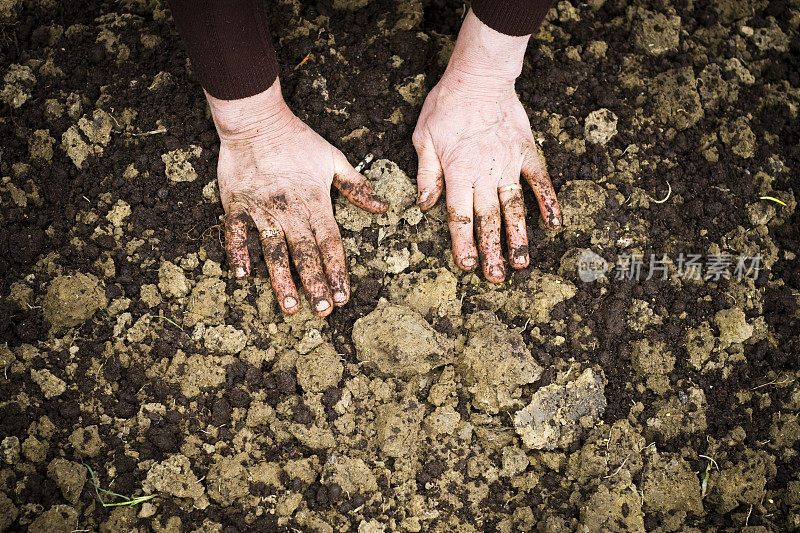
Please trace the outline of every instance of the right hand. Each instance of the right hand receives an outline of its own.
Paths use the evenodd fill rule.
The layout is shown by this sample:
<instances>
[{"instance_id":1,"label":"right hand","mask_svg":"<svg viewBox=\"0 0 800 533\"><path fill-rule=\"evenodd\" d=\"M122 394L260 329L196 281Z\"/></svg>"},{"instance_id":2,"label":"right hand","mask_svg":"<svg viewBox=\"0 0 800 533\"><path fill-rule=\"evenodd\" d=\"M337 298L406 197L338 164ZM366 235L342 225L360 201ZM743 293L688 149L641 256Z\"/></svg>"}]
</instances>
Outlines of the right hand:
<instances>
[{"instance_id":1,"label":"right hand","mask_svg":"<svg viewBox=\"0 0 800 533\"><path fill-rule=\"evenodd\" d=\"M314 314L321 317L329 315L334 305L342 306L350 299L349 279L340 235L331 205L330 190L332 184L354 204L372 213L384 213L388 206L373 190L368 181L351 166L345 156L295 116L282 99L278 79L266 92L244 99L225 101L207 95L221 142L218 165L218 177L221 199L226 214L224 227L226 252L229 264L238 279L250 274L250 258L246 247L247 217L251 218L258 229L265 260L279 305L286 313L295 313L301 306L297 289L292 279L289 262L291 256Z\"/></svg>"}]
</instances>

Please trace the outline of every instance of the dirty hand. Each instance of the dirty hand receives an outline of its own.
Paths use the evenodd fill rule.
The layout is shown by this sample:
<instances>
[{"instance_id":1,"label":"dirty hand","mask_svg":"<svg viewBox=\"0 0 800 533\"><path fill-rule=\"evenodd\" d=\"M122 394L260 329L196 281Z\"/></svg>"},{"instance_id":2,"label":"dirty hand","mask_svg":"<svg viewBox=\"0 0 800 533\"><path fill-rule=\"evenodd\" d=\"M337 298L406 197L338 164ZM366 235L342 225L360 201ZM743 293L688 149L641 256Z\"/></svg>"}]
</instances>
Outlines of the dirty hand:
<instances>
[{"instance_id":1,"label":"dirty hand","mask_svg":"<svg viewBox=\"0 0 800 533\"><path fill-rule=\"evenodd\" d=\"M435 204L445 185L453 253L458 267L471 272L478 263L478 248L484 274L488 280L497 283L504 281L506 273L501 254L501 209L505 221L510 264L515 270L529 265L528 243L520 174L524 176L536 195L542 215L549 229L558 229L561 225L561 214L550 179L540 159L527 115L514 90L515 79L519 76L529 36L515 37L502 34L483 24L470 10L460 31L453 54L443 77L426 98L413 137L419 160L418 183L420 209L428 209ZM479 242L476 250L475 233Z\"/></svg>"},{"instance_id":2,"label":"dirty hand","mask_svg":"<svg viewBox=\"0 0 800 533\"><path fill-rule=\"evenodd\" d=\"M226 101L207 96L221 142L218 165L219 188L225 213L225 246L229 264L237 278L244 278L250 273L250 259L246 244L248 216L258 230L272 285L281 308L288 313L297 312L301 307L297 289L291 277L289 261L290 254L304 287L313 312L319 316L327 316L335 305L344 305L351 294L342 243L331 205L330 190L332 183L354 204L373 213L385 212L387 206L374 192L366 179L350 165L344 155L311 129L291 112L281 96L279 81L277 80L268 90L252 97Z\"/></svg>"}]
</instances>

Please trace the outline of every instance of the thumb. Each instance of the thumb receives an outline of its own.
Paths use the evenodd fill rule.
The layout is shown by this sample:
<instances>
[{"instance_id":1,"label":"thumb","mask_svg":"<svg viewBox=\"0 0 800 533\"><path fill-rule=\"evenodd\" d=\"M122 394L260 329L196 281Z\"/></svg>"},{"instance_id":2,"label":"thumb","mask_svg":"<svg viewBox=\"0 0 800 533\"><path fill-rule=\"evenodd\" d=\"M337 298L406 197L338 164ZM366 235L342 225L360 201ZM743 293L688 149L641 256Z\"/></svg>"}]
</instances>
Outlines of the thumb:
<instances>
[{"instance_id":1,"label":"thumb","mask_svg":"<svg viewBox=\"0 0 800 533\"><path fill-rule=\"evenodd\" d=\"M340 151L335 158L335 171L333 181L333 185L353 204L371 213L384 213L388 208L388 204L380 197L376 194L369 181L352 167L343 154Z\"/></svg>"},{"instance_id":2,"label":"thumb","mask_svg":"<svg viewBox=\"0 0 800 533\"><path fill-rule=\"evenodd\" d=\"M420 138L414 137L413 142L418 155L418 170L417 174L418 196L417 203L421 210L426 210L430 208L435 204L442 192L444 184L443 175L443 171L441 165L430 138L426 136Z\"/></svg>"}]
</instances>

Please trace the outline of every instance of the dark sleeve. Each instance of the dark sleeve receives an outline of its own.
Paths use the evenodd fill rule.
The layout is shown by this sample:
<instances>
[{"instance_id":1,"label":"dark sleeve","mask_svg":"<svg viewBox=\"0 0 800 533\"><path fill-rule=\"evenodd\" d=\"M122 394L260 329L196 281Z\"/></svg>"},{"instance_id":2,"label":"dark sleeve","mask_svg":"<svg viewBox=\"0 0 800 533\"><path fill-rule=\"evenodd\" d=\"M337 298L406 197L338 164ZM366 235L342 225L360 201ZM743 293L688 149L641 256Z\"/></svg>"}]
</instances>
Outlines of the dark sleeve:
<instances>
[{"instance_id":1,"label":"dark sleeve","mask_svg":"<svg viewBox=\"0 0 800 533\"><path fill-rule=\"evenodd\" d=\"M278 74L277 60L267 23L263 1L249 0L168 0L177 27L185 46L197 79L206 91L216 98L227 100L243 98L262 92L271 86Z\"/></svg>"},{"instance_id":2,"label":"dark sleeve","mask_svg":"<svg viewBox=\"0 0 800 533\"><path fill-rule=\"evenodd\" d=\"M502 33L513 36L520 36L534 33L541 24L554 0L473 0L472 7L474 14L483 22L492 28Z\"/></svg>"}]
</instances>

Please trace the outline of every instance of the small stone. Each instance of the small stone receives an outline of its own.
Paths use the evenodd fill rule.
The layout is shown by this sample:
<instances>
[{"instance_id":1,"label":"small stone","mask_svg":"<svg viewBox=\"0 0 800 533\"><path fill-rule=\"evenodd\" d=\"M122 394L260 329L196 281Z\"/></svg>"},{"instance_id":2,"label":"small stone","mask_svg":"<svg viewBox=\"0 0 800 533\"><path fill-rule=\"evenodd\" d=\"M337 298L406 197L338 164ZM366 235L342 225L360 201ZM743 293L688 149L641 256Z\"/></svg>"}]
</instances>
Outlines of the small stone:
<instances>
[{"instance_id":1,"label":"small stone","mask_svg":"<svg viewBox=\"0 0 800 533\"><path fill-rule=\"evenodd\" d=\"M618 117L611 111L602 107L601 109L591 112L587 117L585 121L585 139L589 142L604 145L617 134L617 129Z\"/></svg>"}]
</instances>

